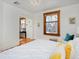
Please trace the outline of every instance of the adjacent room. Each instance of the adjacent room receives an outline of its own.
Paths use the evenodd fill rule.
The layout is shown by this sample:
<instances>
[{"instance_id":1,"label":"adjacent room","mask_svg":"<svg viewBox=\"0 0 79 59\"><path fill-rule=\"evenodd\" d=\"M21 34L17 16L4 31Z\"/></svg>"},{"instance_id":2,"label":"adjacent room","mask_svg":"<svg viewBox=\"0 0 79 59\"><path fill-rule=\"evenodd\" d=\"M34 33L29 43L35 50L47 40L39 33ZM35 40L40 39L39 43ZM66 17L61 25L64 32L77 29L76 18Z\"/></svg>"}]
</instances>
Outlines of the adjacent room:
<instances>
[{"instance_id":1,"label":"adjacent room","mask_svg":"<svg viewBox=\"0 0 79 59\"><path fill-rule=\"evenodd\" d=\"M79 27L79 0L0 0L0 59L79 59Z\"/></svg>"}]
</instances>

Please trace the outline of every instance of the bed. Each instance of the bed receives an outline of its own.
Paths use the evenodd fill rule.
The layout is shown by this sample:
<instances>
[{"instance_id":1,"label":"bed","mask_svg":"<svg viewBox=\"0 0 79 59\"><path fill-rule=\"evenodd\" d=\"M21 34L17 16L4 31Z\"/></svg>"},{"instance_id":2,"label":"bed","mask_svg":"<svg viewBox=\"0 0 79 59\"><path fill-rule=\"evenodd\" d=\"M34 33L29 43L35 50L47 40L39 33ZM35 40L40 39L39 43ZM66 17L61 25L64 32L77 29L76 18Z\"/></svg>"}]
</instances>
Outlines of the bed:
<instances>
[{"instance_id":1,"label":"bed","mask_svg":"<svg viewBox=\"0 0 79 59\"><path fill-rule=\"evenodd\" d=\"M61 59L65 59L65 50L63 46L59 46L58 48L57 44L59 43L47 40L40 39L38 40L39 39L35 40L26 44L19 46L16 47L1 53L0 54L0 59L50 59L50 56L57 52L59 52L61 55L62 56Z\"/></svg>"}]
</instances>

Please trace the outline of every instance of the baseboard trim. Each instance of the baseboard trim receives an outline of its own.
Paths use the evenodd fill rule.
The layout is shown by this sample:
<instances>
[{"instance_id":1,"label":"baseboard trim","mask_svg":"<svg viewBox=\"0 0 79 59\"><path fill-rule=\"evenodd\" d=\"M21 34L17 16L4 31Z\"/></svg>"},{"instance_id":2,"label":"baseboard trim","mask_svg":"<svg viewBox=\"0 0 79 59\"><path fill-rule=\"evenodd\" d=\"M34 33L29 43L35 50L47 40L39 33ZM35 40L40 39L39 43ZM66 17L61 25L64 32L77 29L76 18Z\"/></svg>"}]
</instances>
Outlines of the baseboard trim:
<instances>
[{"instance_id":1,"label":"baseboard trim","mask_svg":"<svg viewBox=\"0 0 79 59\"><path fill-rule=\"evenodd\" d=\"M0 53L4 52L13 48L17 46L13 46L13 47L8 48L0 51Z\"/></svg>"}]
</instances>

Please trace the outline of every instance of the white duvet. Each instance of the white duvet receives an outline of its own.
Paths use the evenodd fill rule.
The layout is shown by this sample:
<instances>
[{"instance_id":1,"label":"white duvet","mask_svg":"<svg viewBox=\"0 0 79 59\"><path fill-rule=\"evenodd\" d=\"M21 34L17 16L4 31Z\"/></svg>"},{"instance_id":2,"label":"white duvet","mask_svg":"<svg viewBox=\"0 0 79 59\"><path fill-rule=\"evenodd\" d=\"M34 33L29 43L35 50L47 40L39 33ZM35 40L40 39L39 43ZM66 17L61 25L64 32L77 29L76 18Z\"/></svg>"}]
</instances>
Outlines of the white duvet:
<instances>
[{"instance_id":1,"label":"white duvet","mask_svg":"<svg viewBox=\"0 0 79 59\"><path fill-rule=\"evenodd\" d=\"M75 38L74 40L70 41L72 48L71 55L71 59L79 59L79 38Z\"/></svg>"},{"instance_id":2,"label":"white duvet","mask_svg":"<svg viewBox=\"0 0 79 59\"><path fill-rule=\"evenodd\" d=\"M52 41L46 40L36 40L34 41L33 41L29 43L19 46L14 48L1 53L0 54L0 59L49 59L51 55L52 54L56 52L60 52L62 56L62 59L65 59L65 52L64 47L57 47L56 45L57 43Z\"/></svg>"}]
</instances>

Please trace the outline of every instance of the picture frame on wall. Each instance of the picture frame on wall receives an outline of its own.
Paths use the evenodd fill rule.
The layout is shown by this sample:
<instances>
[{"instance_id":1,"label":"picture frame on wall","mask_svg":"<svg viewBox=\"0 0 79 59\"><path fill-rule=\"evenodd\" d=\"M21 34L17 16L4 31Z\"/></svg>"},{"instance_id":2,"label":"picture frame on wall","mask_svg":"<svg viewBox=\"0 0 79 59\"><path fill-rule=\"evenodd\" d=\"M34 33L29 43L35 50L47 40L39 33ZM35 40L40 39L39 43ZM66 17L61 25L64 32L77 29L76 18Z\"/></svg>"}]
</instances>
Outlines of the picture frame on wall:
<instances>
[{"instance_id":1,"label":"picture frame on wall","mask_svg":"<svg viewBox=\"0 0 79 59\"><path fill-rule=\"evenodd\" d=\"M75 24L76 22L76 18L74 17L70 17L69 20L69 24Z\"/></svg>"}]
</instances>

